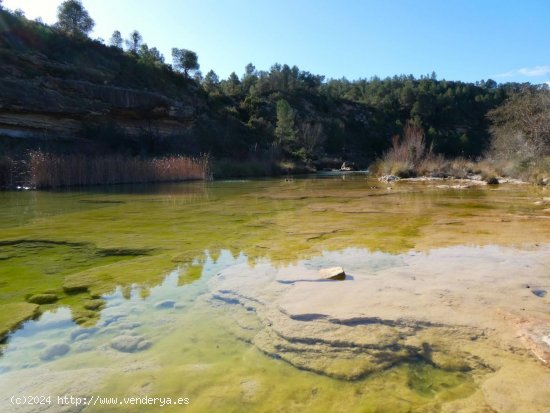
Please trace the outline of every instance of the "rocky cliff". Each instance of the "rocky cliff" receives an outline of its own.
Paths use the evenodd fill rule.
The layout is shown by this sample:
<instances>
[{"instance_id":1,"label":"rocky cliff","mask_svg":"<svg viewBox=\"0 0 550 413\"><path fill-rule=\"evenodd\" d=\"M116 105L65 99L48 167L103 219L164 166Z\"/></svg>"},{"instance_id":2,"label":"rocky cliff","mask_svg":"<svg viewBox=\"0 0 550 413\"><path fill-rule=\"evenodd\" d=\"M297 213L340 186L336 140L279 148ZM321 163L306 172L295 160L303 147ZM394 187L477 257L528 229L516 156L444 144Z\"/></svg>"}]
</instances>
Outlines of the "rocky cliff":
<instances>
[{"instance_id":1,"label":"rocky cliff","mask_svg":"<svg viewBox=\"0 0 550 413\"><path fill-rule=\"evenodd\" d=\"M1 11L3 24L0 28L0 136L4 142L11 141L12 146L23 140L49 140L79 141L90 137L90 130L116 130L117 134L130 137L151 136L162 139L185 136L201 113L206 112L206 100L192 80L165 67L142 65L133 57L119 50L88 39L69 39L46 26L13 16Z\"/></svg>"},{"instance_id":2,"label":"rocky cliff","mask_svg":"<svg viewBox=\"0 0 550 413\"><path fill-rule=\"evenodd\" d=\"M84 80L62 79L45 73L32 78L24 78L13 76L5 76L0 79L0 134L12 138L79 138L86 127L113 124L129 135L156 134L163 137L182 135L204 107L204 102L191 94L184 95L177 100L158 93L106 84L97 84ZM9 73L9 67L1 64L2 73Z\"/></svg>"}]
</instances>

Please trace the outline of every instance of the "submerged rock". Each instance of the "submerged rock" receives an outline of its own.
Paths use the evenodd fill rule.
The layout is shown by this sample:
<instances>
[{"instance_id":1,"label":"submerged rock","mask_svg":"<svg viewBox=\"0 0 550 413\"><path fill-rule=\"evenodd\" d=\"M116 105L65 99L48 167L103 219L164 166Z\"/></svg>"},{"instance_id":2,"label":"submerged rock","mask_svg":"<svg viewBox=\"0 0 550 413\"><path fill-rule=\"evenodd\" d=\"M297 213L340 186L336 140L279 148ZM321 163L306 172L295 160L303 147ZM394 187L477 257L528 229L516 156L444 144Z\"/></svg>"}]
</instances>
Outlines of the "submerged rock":
<instances>
[{"instance_id":1,"label":"submerged rock","mask_svg":"<svg viewBox=\"0 0 550 413\"><path fill-rule=\"evenodd\" d=\"M78 329L72 332L70 336L71 340L74 341L79 341L84 340L90 337L98 331L99 329L95 327L91 327L93 328L88 328Z\"/></svg>"},{"instance_id":2,"label":"submerged rock","mask_svg":"<svg viewBox=\"0 0 550 413\"><path fill-rule=\"evenodd\" d=\"M152 343L141 336L135 335L137 336L123 334L115 338L110 342L110 346L114 349L121 352L131 353L144 350L150 347Z\"/></svg>"},{"instance_id":3,"label":"submerged rock","mask_svg":"<svg viewBox=\"0 0 550 413\"><path fill-rule=\"evenodd\" d=\"M67 354L70 350L70 345L63 343L59 343L61 344L56 344L49 347L40 354L40 359L44 361L50 361L57 358L61 357Z\"/></svg>"},{"instance_id":4,"label":"submerged rock","mask_svg":"<svg viewBox=\"0 0 550 413\"><path fill-rule=\"evenodd\" d=\"M380 177L377 179L381 182L385 182L385 183L397 181L401 179L400 177L393 175L385 175Z\"/></svg>"},{"instance_id":5,"label":"submerged rock","mask_svg":"<svg viewBox=\"0 0 550 413\"><path fill-rule=\"evenodd\" d=\"M342 267L330 267L332 268L321 269L319 272L320 276L324 279L339 280L345 280L346 276L345 272Z\"/></svg>"},{"instance_id":6,"label":"submerged rock","mask_svg":"<svg viewBox=\"0 0 550 413\"><path fill-rule=\"evenodd\" d=\"M174 308L174 307L176 303L174 300L165 300L155 304L155 308L160 309L169 309Z\"/></svg>"},{"instance_id":7,"label":"submerged rock","mask_svg":"<svg viewBox=\"0 0 550 413\"><path fill-rule=\"evenodd\" d=\"M80 353L94 350L95 348L95 347L92 343L88 342L84 342L78 344L75 349L76 352Z\"/></svg>"},{"instance_id":8,"label":"submerged rock","mask_svg":"<svg viewBox=\"0 0 550 413\"><path fill-rule=\"evenodd\" d=\"M40 304L48 304L56 302L58 300L58 296L56 294L50 293L46 293L42 294L36 294L31 296L26 300L30 303L42 305Z\"/></svg>"},{"instance_id":9,"label":"submerged rock","mask_svg":"<svg viewBox=\"0 0 550 413\"><path fill-rule=\"evenodd\" d=\"M525 324L520 330L521 338L527 348L543 363L550 366L550 324L538 321L534 321Z\"/></svg>"},{"instance_id":10,"label":"submerged rock","mask_svg":"<svg viewBox=\"0 0 550 413\"><path fill-rule=\"evenodd\" d=\"M117 325L115 327L121 330L131 330L136 328L140 326L142 324L138 322L124 322Z\"/></svg>"},{"instance_id":11,"label":"submerged rock","mask_svg":"<svg viewBox=\"0 0 550 413\"><path fill-rule=\"evenodd\" d=\"M546 290L538 289L532 289L531 292L538 297L542 298L546 296L547 292Z\"/></svg>"}]
</instances>

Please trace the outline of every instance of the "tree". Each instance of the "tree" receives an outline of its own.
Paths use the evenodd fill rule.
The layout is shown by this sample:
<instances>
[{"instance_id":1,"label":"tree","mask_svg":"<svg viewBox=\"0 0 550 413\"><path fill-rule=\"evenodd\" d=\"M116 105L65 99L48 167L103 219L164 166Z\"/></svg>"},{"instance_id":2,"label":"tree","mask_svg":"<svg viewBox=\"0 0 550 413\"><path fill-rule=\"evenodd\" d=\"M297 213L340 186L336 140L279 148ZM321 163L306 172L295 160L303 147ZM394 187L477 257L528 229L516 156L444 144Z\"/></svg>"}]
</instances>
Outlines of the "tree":
<instances>
[{"instance_id":1,"label":"tree","mask_svg":"<svg viewBox=\"0 0 550 413\"><path fill-rule=\"evenodd\" d=\"M255 84L258 79L255 66L251 63L250 63L246 65L245 70L245 74L243 75L242 84L242 91L245 93L249 93L251 88Z\"/></svg>"},{"instance_id":2,"label":"tree","mask_svg":"<svg viewBox=\"0 0 550 413\"><path fill-rule=\"evenodd\" d=\"M83 6L80 0L66 0L58 6L58 22L56 23L56 27L63 32L64 32L71 36L78 37L85 37L94 27L95 23Z\"/></svg>"},{"instance_id":3,"label":"tree","mask_svg":"<svg viewBox=\"0 0 550 413\"><path fill-rule=\"evenodd\" d=\"M220 83L218 75L212 70L210 70L205 76L202 84L204 89L207 93L212 93L218 91L219 91L219 85Z\"/></svg>"},{"instance_id":4,"label":"tree","mask_svg":"<svg viewBox=\"0 0 550 413\"><path fill-rule=\"evenodd\" d=\"M550 89L544 88L527 87L519 93L513 95L502 105L487 114L491 122L492 148L495 155L507 159L527 159L550 155Z\"/></svg>"},{"instance_id":5,"label":"tree","mask_svg":"<svg viewBox=\"0 0 550 413\"><path fill-rule=\"evenodd\" d=\"M122 49L123 41L120 31L116 30L115 30L112 35L110 39L110 45L120 49Z\"/></svg>"},{"instance_id":6,"label":"tree","mask_svg":"<svg viewBox=\"0 0 550 413\"><path fill-rule=\"evenodd\" d=\"M223 86L224 90L227 95L232 96L238 95L241 91L241 83L238 77L235 72L232 72L224 83Z\"/></svg>"},{"instance_id":7,"label":"tree","mask_svg":"<svg viewBox=\"0 0 550 413\"><path fill-rule=\"evenodd\" d=\"M198 57L196 53L190 50L184 49L172 48L172 55L174 66L177 70L182 70L187 78L189 76L189 72L192 71L198 70L200 66L198 63Z\"/></svg>"},{"instance_id":8,"label":"tree","mask_svg":"<svg viewBox=\"0 0 550 413\"><path fill-rule=\"evenodd\" d=\"M196 70L193 77L194 81L198 84L201 84L203 81L203 76L201 71L200 70Z\"/></svg>"},{"instance_id":9,"label":"tree","mask_svg":"<svg viewBox=\"0 0 550 413\"><path fill-rule=\"evenodd\" d=\"M250 63L246 65L245 70L245 77L247 77L254 76L256 73L256 67L251 63Z\"/></svg>"},{"instance_id":10,"label":"tree","mask_svg":"<svg viewBox=\"0 0 550 413\"><path fill-rule=\"evenodd\" d=\"M156 47L149 48L147 44L143 43L140 47L139 56L139 61L152 66L162 66L164 63L164 57Z\"/></svg>"},{"instance_id":11,"label":"tree","mask_svg":"<svg viewBox=\"0 0 550 413\"><path fill-rule=\"evenodd\" d=\"M287 101L283 99L279 99L276 104L277 122L275 132L277 142L282 149L288 153L291 153L296 140L295 119L295 112Z\"/></svg>"},{"instance_id":12,"label":"tree","mask_svg":"<svg viewBox=\"0 0 550 413\"><path fill-rule=\"evenodd\" d=\"M312 158L321 147L322 147L326 140L326 137L322 123L313 121L303 123L300 129L300 134L299 138L300 144L305 150L306 154L308 158Z\"/></svg>"},{"instance_id":13,"label":"tree","mask_svg":"<svg viewBox=\"0 0 550 413\"><path fill-rule=\"evenodd\" d=\"M140 50L143 39L141 34L136 30L134 30L134 31L130 33L130 36L128 40L126 40L126 44L130 53L133 54L137 56L139 51Z\"/></svg>"}]
</instances>

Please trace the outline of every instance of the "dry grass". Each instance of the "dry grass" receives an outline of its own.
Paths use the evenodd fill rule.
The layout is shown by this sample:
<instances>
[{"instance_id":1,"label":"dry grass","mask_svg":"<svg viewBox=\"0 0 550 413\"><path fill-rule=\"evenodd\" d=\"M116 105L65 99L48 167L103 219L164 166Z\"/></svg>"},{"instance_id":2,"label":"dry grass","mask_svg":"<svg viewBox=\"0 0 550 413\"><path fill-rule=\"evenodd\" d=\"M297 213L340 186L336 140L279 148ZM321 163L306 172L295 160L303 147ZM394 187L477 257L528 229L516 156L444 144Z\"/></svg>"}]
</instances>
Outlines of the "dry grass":
<instances>
[{"instance_id":1,"label":"dry grass","mask_svg":"<svg viewBox=\"0 0 550 413\"><path fill-rule=\"evenodd\" d=\"M51 187L83 186L87 185L156 182L171 182L189 180L208 179L209 167L208 157L194 158L183 156L173 156L160 158L144 159L117 155L94 157L83 155L56 155L35 151L30 153L29 160L29 186L38 188Z\"/></svg>"}]
</instances>

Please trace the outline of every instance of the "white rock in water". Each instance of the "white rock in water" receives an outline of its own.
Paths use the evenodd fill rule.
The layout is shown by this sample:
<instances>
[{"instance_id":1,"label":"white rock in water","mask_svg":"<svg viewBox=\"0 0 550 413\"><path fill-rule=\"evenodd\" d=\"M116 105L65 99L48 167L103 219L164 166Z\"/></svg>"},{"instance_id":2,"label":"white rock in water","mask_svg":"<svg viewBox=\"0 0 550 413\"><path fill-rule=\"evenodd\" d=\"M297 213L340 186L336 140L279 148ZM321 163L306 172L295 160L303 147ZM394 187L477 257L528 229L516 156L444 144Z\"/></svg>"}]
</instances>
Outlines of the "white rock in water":
<instances>
[{"instance_id":1,"label":"white rock in water","mask_svg":"<svg viewBox=\"0 0 550 413\"><path fill-rule=\"evenodd\" d=\"M345 272L342 267L330 267L332 268L321 269L319 272L320 276L324 279L339 280L345 280L346 276Z\"/></svg>"}]
</instances>

